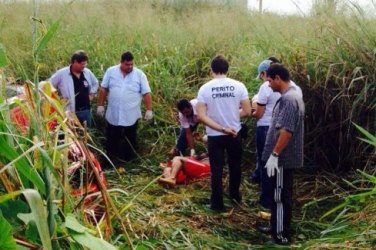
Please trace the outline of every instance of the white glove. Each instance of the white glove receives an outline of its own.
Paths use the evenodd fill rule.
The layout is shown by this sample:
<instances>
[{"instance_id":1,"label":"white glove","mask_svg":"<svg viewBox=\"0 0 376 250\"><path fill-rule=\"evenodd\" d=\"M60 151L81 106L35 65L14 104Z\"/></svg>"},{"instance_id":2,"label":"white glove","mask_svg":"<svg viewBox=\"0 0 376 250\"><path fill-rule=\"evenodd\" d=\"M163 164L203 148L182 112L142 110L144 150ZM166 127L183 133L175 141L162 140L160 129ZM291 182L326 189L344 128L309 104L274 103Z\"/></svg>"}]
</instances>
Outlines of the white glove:
<instances>
[{"instance_id":1,"label":"white glove","mask_svg":"<svg viewBox=\"0 0 376 250\"><path fill-rule=\"evenodd\" d=\"M192 158L195 154L195 149L192 148L190 151L190 155Z\"/></svg>"},{"instance_id":2,"label":"white glove","mask_svg":"<svg viewBox=\"0 0 376 250\"><path fill-rule=\"evenodd\" d=\"M276 170L279 174L278 163L278 157L271 155L270 156L265 166L266 170L267 168L267 173L268 177L270 177L274 176Z\"/></svg>"},{"instance_id":3,"label":"white glove","mask_svg":"<svg viewBox=\"0 0 376 250\"><path fill-rule=\"evenodd\" d=\"M105 114L105 110L104 106L98 106L97 109L97 115L102 118L103 118Z\"/></svg>"},{"instance_id":4,"label":"white glove","mask_svg":"<svg viewBox=\"0 0 376 250\"><path fill-rule=\"evenodd\" d=\"M153 117L153 112L151 110L147 110L145 113L144 119L148 121L152 119Z\"/></svg>"},{"instance_id":5,"label":"white glove","mask_svg":"<svg viewBox=\"0 0 376 250\"><path fill-rule=\"evenodd\" d=\"M203 143L204 142L207 142L208 140L208 136L205 134L202 138Z\"/></svg>"}]
</instances>

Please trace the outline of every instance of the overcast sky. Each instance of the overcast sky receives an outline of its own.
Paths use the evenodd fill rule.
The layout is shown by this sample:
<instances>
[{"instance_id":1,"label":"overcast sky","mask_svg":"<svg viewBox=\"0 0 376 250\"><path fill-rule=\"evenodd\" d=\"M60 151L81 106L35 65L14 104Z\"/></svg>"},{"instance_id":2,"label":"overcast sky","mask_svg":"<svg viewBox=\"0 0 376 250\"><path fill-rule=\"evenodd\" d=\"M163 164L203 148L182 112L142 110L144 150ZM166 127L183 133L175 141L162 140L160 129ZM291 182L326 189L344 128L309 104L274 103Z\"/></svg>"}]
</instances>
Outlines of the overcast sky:
<instances>
[{"instance_id":1,"label":"overcast sky","mask_svg":"<svg viewBox=\"0 0 376 250\"><path fill-rule=\"evenodd\" d=\"M276 12L280 14L298 14L302 12L307 15L312 5L313 0L263 0L263 10L267 11ZM370 11L371 10L375 11L376 0L346 0L351 1L362 6L366 10ZM251 9L257 9L258 11L259 5L259 0L248 0L248 7ZM346 1L342 0L340 1Z\"/></svg>"}]
</instances>

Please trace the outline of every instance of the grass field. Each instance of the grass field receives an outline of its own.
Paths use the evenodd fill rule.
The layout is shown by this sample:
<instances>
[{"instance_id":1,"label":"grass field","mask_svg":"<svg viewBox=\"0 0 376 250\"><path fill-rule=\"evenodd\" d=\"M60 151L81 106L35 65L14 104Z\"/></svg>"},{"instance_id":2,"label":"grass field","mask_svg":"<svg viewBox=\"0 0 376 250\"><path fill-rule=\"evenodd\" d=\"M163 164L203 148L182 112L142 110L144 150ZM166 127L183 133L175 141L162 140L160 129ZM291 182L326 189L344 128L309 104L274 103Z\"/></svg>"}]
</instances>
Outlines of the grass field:
<instances>
[{"instance_id":1,"label":"grass field","mask_svg":"<svg viewBox=\"0 0 376 250\"><path fill-rule=\"evenodd\" d=\"M119 177L114 170L107 172L113 202L119 210L133 244L138 249L271 249L262 244L268 239L255 231L258 207L249 205L249 201L257 199L258 187L245 180L254 167L254 121L248 118L245 122L250 126L249 137L244 143L245 150L242 188L244 203L234 208L226 199L227 211L222 214L212 213L206 206L210 192L208 181L203 180L173 189L166 189L153 182L161 172L157 164L167 159L166 153L174 144L178 127L175 105L177 99L194 97L202 84L209 79L209 61L215 55L221 53L230 59L230 76L245 83L251 95L255 94L260 83L255 78L259 62L270 55L278 57L290 69L293 79L303 90L306 106L305 169L297 173L294 214L294 247L302 249L345 249L352 248L367 249L375 247L375 173L375 154L374 139L368 139L369 144L358 139L364 136L355 128L354 122L374 134L376 130L376 111L375 84L376 78L375 55L376 41L375 20L365 16L359 8L329 7L319 3L308 17L280 16L270 13L253 13L232 5L211 5L209 1L117 0L96 0L92 1L49 1L41 3L36 7L31 2L15 1L1 1L0 6L0 42L5 49L9 65L1 68L2 84L13 80L46 79L57 69L68 64L73 50L84 49L89 55L89 67L100 80L108 67L117 63L122 52L129 50L135 54L135 64L147 74L153 93L154 121L147 123L141 121L139 131L141 146L138 159L129 163L117 163L116 167L126 169ZM20 145L7 124L6 104L1 107L2 119L0 125L4 144L13 141L19 151L35 140L35 136L44 140L49 155L56 151L48 133L36 125L25 141ZM114 215L111 222L115 230L109 240L113 245L127 250L127 241L119 222ZM94 116L95 129L91 131L97 148L102 149L104 144L104 121ZM72 234L68 237L61 225L61 218L55 213L57 226L54 240L64 249ZM42 178L48 192L50 174L41 167L36 153L28 158ZM58 20L57 29L44 49L34 55L35 47ZM21 232L38 245L42 245L23 226ZM0 154L0 168L8 164L12 158ZM33 43L32 25L37 27L36 37L40 39ZM36 182L25 184L22 188L35 187ZM82 248L69 240L72 249ZM46 122L35 113L36 122ZM5 187L0 189L0 198L5 196ZM47 203L47 196L41 191L42 199ZM62 207L64 216L71 210ZM33 9L38 13L32 20ZM204 151L204 145L199 145L199 150ZM48 221L50 230L55 227ZM54 211L50 203L48 211ZM103 166L108 164L101 158Z\"/></svg>"}]
</instances>

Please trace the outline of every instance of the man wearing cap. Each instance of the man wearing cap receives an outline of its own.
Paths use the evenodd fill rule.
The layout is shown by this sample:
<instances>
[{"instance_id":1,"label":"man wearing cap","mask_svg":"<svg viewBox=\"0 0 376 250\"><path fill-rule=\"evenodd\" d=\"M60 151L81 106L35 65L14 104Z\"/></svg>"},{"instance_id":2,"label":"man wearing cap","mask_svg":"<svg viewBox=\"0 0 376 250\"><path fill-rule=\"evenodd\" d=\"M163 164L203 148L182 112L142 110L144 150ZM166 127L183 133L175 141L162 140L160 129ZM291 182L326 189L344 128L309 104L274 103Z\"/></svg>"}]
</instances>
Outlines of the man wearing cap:
<instances>
[{"instance_id":1,"label":"man wearing cap","mask_svg":"<svg viewBox=\"0 0 376 250\"><path fill-rule=\"evenodd\" d=\"M260 183L260 193L259 202L264 208L269 209L271 208L272 191L270 187L269 179L266 175L266 171L264 168L265 162L262 161L262 154L264 147L267 132L269 128L272 115L272 111L276 101L280 98L280 94L277 92L275 92L271 89L267 80L266 72L271 64L272 64L272 60L264 60L259 64L258 68L258 72L257 79L264 81L260 87L257 96L256 100L255 100L257 104L255 110L251 115L257 119L256 138L256 160L256 169L251 176L251 180L254 182Z\"/></svg>"},{"instance_id":2,"label":"man wearing cap","mask_svg":"<svg viewBox=\"0 0 376 250\"><path fill-rule=\"evenodd\" d=\"M271 208L272 213L271 218L271 227L272 239L274 243L287 245L291 243L292 196L293 180L293 171L294 169L303 167L303 146L304 118L305 106L301 95L296 87L291 84L289 72L282 64L272 64L266 72L270 87L275 92L279 92L281 96L274 106L269 130L268 131L262 156L262 160L266 162L265 166L273 191L273 198Z\"/></svg>"},{"instance_id":3,"label":"man wearing cap","mask_svg":"<svg viewBox=\"0 0 376 250\"><path fill-rule=\"evenodd\" d=\"M266 174L266 170L264 168L265 162L261 160L266 137L270 124L272 115L272 111L277 101L280 97L280 93L275 92L271 89L267 80L266 72L271 65L279 62L277 58L271 57L261 62L258 67L258 72L257 79L264 81L262 85L260 86L258 94L256 96L255 101L257 104L252 116L257 119L256 138L256 151L257 155L256 168L250 177L252 182L260 183L261 190L260 193L259 202L264 208L269 209L273 195L272 189L270 188L269 179ZM300 97L302 97L302 92L299 86L298 86L290 79L290 84L295 87Z\"/></svg>"},{"instance_id":4,"label":"man wearing cap","mask_svg":"<svg viewBox=\"0 0 376 250\"><path fill-rule=\"evenodd\" d=\"M82 124L86 123L87 127L91 127L91 121L90 104L98 88L98 81L92 72L86 67L88 60L87 54L84 51L80 50L73 53L70 66L62 68L52 75L49 81L60 93L64 99L68 100L67 111L74 112L79 120Z\"/></svg>"},{"instance_id":5,"label":"man wearing cap","mask_svg":"<svg viewBox=\"0 0 376 250\"><path fill-rule=\"evenodd\" d=\"M175 156L179 155L180 156L185 155L185 152L188 146L190 150L190 157L195 155L194 143L194 139L193 132L196 131L199 121L198 123L197 110L196 112L197 99L193 99L189 101L186 99L181 99L177 104L180 126L181 124L180 132L176 147L173 150L172 155Z\"/></svg>"},{"instance_id":6,"label":"man wearing cap","mask_svg":"<svg viewBox=\"0 0 376 250\"><path fill-rule=\"evenodd\" d=\"M120 64L108 68L103 78L98 100L97 115L101 117L105 116L107 123L107 141L106 146L108 154L127 161L134 158L137 147L137 125L138 121L141 117L141 101L143 100L146 110L144 117L145 120L151 120L153 116L152 109L152 105L151 90L146 75L139 69L133 66L133 56L131 52L124 52L121 57ZM108 101L107 110L105 113L104 102L108 94Z\"/></svg>"},{"instance_id":7,"label":"man wearing cap","mask_svg":"<svg viewBox=\"0 0 376 250\"><path fill-rule=\"evenodd\" d=\"M208 149L211 168L211 209L216 210L224 210L222 183L223 168L225 161L225 151L227 154L228 165L229 171L229 197L234 202L241 203L241 197L239 189L241 180L241 158L242 152L241 135L238 133L241 128L240 117L249 116L251 112L251 107L247 90L244 84L240 82L227 77L226 75L229 67L229 63L222 55L214 57L211 63L211 68L213 79L202 86L199 90L197 100L197 112L199 121L206 125L206 132L208 136Z\"/></svg>"}]
</instances>

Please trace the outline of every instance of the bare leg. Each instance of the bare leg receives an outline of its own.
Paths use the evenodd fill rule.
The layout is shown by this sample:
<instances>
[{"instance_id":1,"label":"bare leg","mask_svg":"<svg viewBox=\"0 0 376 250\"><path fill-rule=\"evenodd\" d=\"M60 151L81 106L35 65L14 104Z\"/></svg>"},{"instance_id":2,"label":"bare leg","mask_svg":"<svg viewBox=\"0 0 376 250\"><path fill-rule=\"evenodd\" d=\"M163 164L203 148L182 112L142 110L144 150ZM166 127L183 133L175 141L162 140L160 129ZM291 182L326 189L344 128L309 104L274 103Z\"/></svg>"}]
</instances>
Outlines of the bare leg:
<instances>
[{"instance_id":1,"label":"bare leg","mask_svg":"<svg viewBox=\"0 0 376 250\"><path fill-rule=\"evenodd\" d=\"M163 169L163 174L161 175L165 178L170 177L171 176L171 172L172 168L170 167L166 167Z\"/></svg>"},{"instance_id":2,"label":"bare leg","mask_svg":"<svg viewBox=\"0 0 376 250\"><path fill-rule=\"evenodd\" d=\"M182 169L184 160L185 160L185 158L180 156L176 156L178 157L174 157L172 161L172 164L171 168L172 168L170 177L172 178L176 178L177 175L180 170Z\"/></svg>"},{"instance_id":3,"label":"bare leg","mask_svg":"<svg viewBox=\"0 0 376 250\"><path fill-rule=\"evenodd\" d=\"M176 183L176 177L179 171L182 169L185 158L177 156L173 158L171 168L165 168L163 175L164 176L159 179L160 182L165 184L174 186Z\"/></svg>"}]
</instances>

